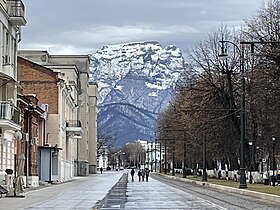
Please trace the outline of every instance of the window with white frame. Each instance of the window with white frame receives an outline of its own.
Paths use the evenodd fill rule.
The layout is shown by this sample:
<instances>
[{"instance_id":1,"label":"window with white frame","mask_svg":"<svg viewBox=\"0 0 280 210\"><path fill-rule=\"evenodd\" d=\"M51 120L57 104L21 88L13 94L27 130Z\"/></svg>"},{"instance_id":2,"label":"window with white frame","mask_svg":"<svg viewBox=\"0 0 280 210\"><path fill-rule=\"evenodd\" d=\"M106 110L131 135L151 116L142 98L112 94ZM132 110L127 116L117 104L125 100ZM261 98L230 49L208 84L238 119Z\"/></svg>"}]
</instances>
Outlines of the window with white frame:
<instances>
[{"instance_id":1,"label":"window with white frame","mask_svg":"<svg viewBox=\"0 0 280 210\"><path fill-rule=\"evenodd\" d=\"M11 64L12 60L11 61L12 52L11 54L12 50L12 47L14 47L14 41L16 41L12 39L12 36L9 31L5 28L3 30L2 44L3 42L2 51L3 61L3 65Z\"/></svg>"}]
</instances>

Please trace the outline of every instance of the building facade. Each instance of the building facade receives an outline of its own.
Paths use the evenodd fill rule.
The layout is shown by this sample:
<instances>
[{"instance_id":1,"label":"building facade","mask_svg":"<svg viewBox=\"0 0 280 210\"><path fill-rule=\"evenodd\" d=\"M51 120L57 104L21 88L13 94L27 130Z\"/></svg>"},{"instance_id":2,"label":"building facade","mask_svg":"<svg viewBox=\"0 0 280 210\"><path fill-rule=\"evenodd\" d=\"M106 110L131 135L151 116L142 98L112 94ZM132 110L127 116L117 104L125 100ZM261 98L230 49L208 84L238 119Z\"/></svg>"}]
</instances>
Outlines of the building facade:
<instances>
[{"instance_id":1,"label":"building facade","mask_svg":"<svg viewBox=\"0 0 280 210\"><path fill-rule=\"evenodd\" d=\"M109 165L108 153L109 153L107 146L103 146L99 149L97 157L97 169L100 170L100 168L107 169Z\"/></svg>"},{"instance_id":2,"label":"building facade","mask_svg":"<svg viewBox=\"0 0 280 210\"><path fill-rule=\"evenodd\" d=\"M145 140L137 140L142 146L144 150L144 155L143 153L140 157L141 168L148 168L152 171L157 170L159 170L161 164L162 169L163 167L164 169L165 150L164 150L159 143L150 142Z\"/></svg>"},{"instance_id":3,"label":"building facade","mask_svg":"<svg viewBox=\"0 0 280 210\"><path fill-rule=\"evenodd\" d=\"M40 180L50 182L62 182L74 178L74 137L68 133L68 127L75 123L76 129L81 131L80 125L76 122L77 118L76 113L77 115L77 97L73 88L69 85L69 81L64 80L60 77L60 73L48 68L23 58L18 58L18 79L23 89L23 95L34 95L38 98L41 105L47 113L45 129L46 137L43 145L39 149L40 164L39 169Z\"/></svg>"},{"instance_id":4,"label":"building facade","mask_svg":"<svg viewBox=\"0 0 280 210\"><path fill-rule=\"evenodd\" d=\"M6 185L7 188L11 187L11 183L6 176L6 170L9 169L13 170L13 175L15 170L15 163L16 145L14 135L16 131L21 130L19 110L17 107L17 57L17 46L21 39L21 27L26 25L26 22L24 14L25 10L24 5L21 0L0 0L0 43L1 47L0 54L0 176L1 184Z\"/></svg>"},{"instance_id":5,"label":"building facade","mask_svg":"<svg viewBox=\"0 0 280 210\"><path fill-rule=\"evenodd\" d=\"M19 51L20 56L21 56L34 62L52 69L58 72L62 73L69 78L72 76L67 75L65 69L71 66L75 66L77 70L77 89L78 93L77 114L77 118L81 123L82 133L77 139L74 151L75 167L74 166L75 175L83 176L87 176L91 173L97 173L97 152L96 150L97 138L97 83L90 83L90 61L88 55L50 55L47 51L27 50L23 50ZM73 82L71 79L68 81Z\"/></svg>"},{"instance_id":6,"label":"building facade","mask_svg":"<svg viewBox=\"0 0 280 210\"><path fill-rule=\"evenodd\" d=\"M23 95L21 90L19 91L17 99L17 105L20 111L21 119L20 123L22 136L20 139L16 139L16 152L15 156L17 161L16 160L15 174L17 178L20 174L24 178L25 186L32 187L39 187L39 168L40 160L38 154L38 148L43 145L43 141L45 137L45 119L44 115L45 111L39 107L39 100L33 95ZM20 168L20 158L24 158L24 164Z\"/></svg>"}]
</instances>

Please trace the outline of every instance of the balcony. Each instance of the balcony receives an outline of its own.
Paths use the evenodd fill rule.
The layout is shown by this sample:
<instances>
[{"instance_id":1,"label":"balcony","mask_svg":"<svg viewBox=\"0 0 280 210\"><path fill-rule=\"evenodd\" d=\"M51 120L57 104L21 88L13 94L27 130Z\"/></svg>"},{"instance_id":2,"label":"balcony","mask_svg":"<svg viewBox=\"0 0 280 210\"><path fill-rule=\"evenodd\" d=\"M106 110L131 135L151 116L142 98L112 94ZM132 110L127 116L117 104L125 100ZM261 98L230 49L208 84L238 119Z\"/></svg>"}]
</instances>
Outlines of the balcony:
<instances>
[{"instance_id":1,"label":"balcony","mask_svg":"<svg viewBox=\"0 0 280 210\"><path fill-rule=\"evenodd\" d=\"M7 101L0 101L0 128L4 129L5 130L19 130L21 129L20 122L20 113L19 109L9 102Z\"/></svg>"},{"instance_id":2,"label":"balcony","mask_svg":"<svg viewBox=\"0 0 280 210\"><path fill-rule=\"evenodd\" d=\"M76 120L70 120L66 122L66 132L74 134L74 135L78 135L83 133L82 130L81 126L81 122Z\"/></svg>"},{"instance_id":3,"label":"balcony","mask_svg":"<svg viewBox=\"0 0 280 210\"><path fill-rule=\"evenodd\" d=\"M9 19L12 25L19 26L25 26L27 22L25 18L25 8L23 3L22 0L7 0L7 10L9 17Z\"/></svg>"}]
</instances>

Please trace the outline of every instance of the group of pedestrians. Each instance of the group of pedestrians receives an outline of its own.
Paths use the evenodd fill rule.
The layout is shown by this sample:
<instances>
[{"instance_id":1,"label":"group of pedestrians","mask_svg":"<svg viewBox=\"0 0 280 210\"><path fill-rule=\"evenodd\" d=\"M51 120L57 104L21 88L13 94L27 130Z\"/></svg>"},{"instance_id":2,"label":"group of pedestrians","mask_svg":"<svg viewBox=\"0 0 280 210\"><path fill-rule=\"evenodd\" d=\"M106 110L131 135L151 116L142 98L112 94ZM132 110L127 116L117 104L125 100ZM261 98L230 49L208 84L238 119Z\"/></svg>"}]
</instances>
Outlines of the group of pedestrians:
<instances>
[{"instance_id":1,"label":"group of pedestrians","mask_svg":"<svg viewBox=\"0 0 280 210\"><path fill-rule=\"evenodd\" d=\"M144 181L146 177L146 181L148 181L150 170L147 168L143 169L139 169L137 174L138 176L138 181L140 182L141 180ZM132 181L134 181L134 177L135 171L133 168L130 173L131 175Z\"/></svg>"}]
</instances>

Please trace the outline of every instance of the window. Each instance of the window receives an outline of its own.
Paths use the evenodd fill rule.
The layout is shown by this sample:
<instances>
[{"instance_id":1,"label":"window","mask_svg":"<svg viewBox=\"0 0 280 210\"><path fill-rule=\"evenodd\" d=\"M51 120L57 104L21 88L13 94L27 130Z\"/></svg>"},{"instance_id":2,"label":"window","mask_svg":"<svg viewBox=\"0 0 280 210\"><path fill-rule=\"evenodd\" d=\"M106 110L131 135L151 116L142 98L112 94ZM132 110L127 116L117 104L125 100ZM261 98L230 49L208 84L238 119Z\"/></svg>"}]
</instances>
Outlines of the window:
<instances>
[{"instance_id":1,"label":"window","mask_svg":"<svg viewBox=\"0 0 280 210\"><path fill-rule=\"evenodd\" d=\"M6 64L10 64L11 62L11 36L7 30L8 29L4 29L5 33L4 31L4 40L3 45L4 43L3 52L3 62L4 66Z\"/></svg>"}]
</instances>

